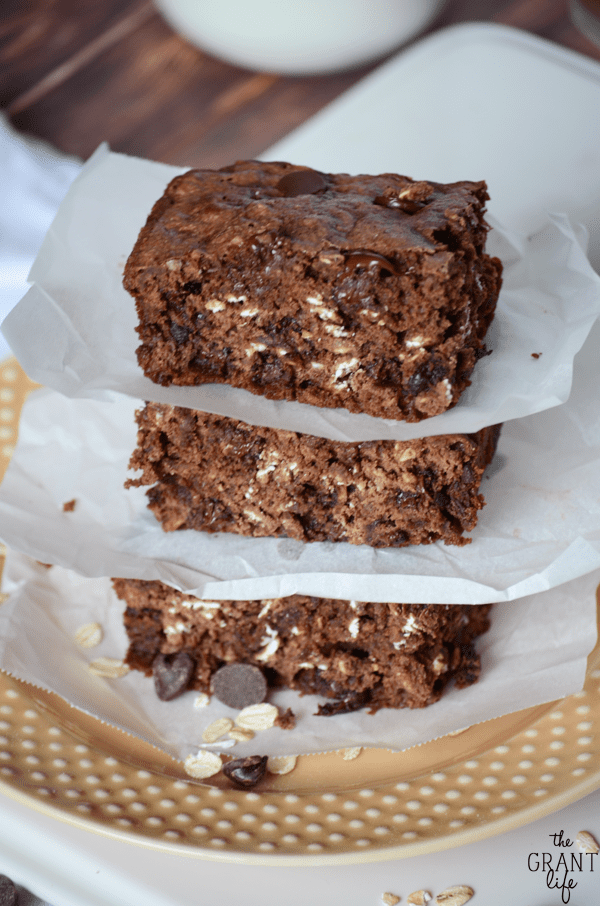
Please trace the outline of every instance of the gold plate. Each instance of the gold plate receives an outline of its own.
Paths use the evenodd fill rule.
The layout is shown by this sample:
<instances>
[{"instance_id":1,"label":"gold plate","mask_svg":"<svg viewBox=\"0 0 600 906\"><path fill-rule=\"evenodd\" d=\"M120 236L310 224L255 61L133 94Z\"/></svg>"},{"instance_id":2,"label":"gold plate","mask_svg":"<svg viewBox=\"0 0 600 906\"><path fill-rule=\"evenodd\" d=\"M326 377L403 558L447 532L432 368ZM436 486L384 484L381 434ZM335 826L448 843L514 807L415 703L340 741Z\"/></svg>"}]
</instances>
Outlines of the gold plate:
<instances>
[{"instance_id":1,"label":"gold plate","mask_svg":"<svg viewBox=\"0 0 600 906\"><path fill-rule=\"evenodd\" d=\"M364 748L354 760L345 760L340 753L300 757L292 773L268 776L264 784L251 792L232 789L221 775L201 784L188 778L181 764L151 746L80 712L58 697L0 673L0 791L26 805L82 828L123 840L184 855L223 861L285 865L329 864L394 859L457 846L518 827L557 810L600 787L600 647L590 654L584 691L562 700L495 719L402 753ZM0 476L14 447L20 407L31 385L13 360L0 364Z\"/></svg>"}]
</instances>

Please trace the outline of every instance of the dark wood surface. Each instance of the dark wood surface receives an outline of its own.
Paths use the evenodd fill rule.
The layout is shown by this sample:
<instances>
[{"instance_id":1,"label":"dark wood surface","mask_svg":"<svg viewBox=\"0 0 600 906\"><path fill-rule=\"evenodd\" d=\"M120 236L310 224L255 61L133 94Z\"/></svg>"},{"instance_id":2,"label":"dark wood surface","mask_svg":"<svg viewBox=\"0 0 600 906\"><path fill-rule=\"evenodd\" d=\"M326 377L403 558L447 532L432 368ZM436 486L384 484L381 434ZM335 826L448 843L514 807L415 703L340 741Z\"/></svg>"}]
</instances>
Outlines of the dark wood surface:
<instances>
[{"instance_id":1,"label":"dark wood surface","mask_svg":"<svg viewBox=\"0 0 600 906\"><path fill-rule=\"evenodd\" d=\"M44 138L63 150L86 159L103 140L114 150L180 165L213 167L258 155L372 70L373 66L326 76L292 77L237 68L204 53L173 32L149 0L2 0L0 16L0 106L17 129ZM468 21L493 21L524 29L600 61L600 49L572 25L566 0L450 0L426 33Z\"/></svg>"}]
</instances>

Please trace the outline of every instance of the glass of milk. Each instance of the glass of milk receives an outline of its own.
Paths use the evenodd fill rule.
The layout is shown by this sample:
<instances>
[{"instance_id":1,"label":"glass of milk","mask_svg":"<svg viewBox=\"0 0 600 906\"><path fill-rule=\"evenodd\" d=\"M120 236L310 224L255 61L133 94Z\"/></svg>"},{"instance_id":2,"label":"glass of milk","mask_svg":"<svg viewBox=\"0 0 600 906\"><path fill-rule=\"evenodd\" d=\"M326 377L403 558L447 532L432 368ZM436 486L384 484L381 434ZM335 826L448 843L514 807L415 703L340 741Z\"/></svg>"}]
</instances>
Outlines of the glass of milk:
<instances>
[{"instance_id":1,"label":"glass of milk","mask_svg":"<svg viewBox=\"0 0 600 906\"><path fill-rule=\"evenodd\" d=\"M332 72L360 66L386 54L424 29L444 5L445 0L155 0L157 7L176 30L206 51L241 67L291 74L306 74Z\"/></svg>"}]
</instances>

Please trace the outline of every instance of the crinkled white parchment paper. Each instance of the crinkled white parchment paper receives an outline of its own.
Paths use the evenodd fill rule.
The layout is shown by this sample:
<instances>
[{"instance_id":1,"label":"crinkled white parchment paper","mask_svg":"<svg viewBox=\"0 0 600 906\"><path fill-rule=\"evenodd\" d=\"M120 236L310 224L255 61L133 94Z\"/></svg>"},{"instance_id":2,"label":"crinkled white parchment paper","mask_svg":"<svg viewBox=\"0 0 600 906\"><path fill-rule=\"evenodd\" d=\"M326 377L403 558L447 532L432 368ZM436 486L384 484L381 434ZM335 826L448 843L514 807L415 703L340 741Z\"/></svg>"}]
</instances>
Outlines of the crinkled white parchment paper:
<instances>
[{"instance_id":1,"label":"crinkled white parchment paper","mask_svg":"<svg viewBox=\"0 0 600 906\"><path fill-rule=\"evenodd\" d=\"M470 385L455 408L439 416L414 424L287 402L272 401L226 385L163 388L144 377L134 354L137 344L135 303L122 286L123 266L155 200L160 197L167 183L183 169L110 153L104 145L89 160L67 194L29 275L34 285L1 326L13 350L30 378L70 396L104 399L115 390L136 398L167 402L241 419L249 423L299 431L336 440L409 439L425 435L475 431L485 426L538 412L566 401L569 393L573 360L600 311L600 280L585 256L585 237L562 215L551 216L545 228L528 238L495 227L489 235L488 250L504 260L504 281L496 316L485 341L493 353L478 362Z\"/></svg>"},{"instance_id":2,"label":"crinkled white parchment paper","mask_svg":"<svg viewBox=\"0 0 600 906\"><path fill-rule=\"evenodd\" d=\"M596 637L595 589L600 581L599 571L549 591L492 608L492 627L476 644L483 660L480 682L461 691L450 687L439 702L423 710L382 710L371 716L364 711L327 718L313 716L320 698L298 695L288 690L275 692L269 699L282 709L291 707L299 719L294 732L273 728L228 751L232 754L296 754L331 750L348 746L373 746L401 750L497 716L574 694L583 686L587 654L593 649ZM182 759L199 748L203 729L219 716L236 717L236 712L215 699L204 709L194 708L196 693L190 691L172 702L161 702L155 697L152 681L134 671L114 681L90 675L86 665L100 655L123 658L128 644L122 622L123 603L116 598L108 579L88 579L58 567L48 569L9 550L2 586L11 596L0 609L0 668L18 677L55 692L80 709L137 736ZM98 648L83 650L72 640L77 628L93 619L104 627L104 640ZM222 741L207 748L227 751Z\"/></svg>"},{"instance_id":3,"label":"crinkled white parchment paper","mask_svg":"<svg viewBox=\"0 0 600 906\"><path fill-rule=\"evenodd\" d=\"M36 391L23 408L18 445L0 490L0 536L11 547L37 559L73 569L88 577L117 576L163 580L208 598L252 599L297 593L372 601L418 603L482 603L514 599L554 587L600 567L600 321L576 359L573 391L567 404L505 424L493 464L481 483L486 502L469 545L460 548L439 543L396 549L377 549L340 543L302 543L290 539L250 538L228 533L210 534L191 530L165 533L146 506L145 488L124 489L128 461L136 442L133 399L115 394L113 402L71 399L49 390ZM62 503L76 499L75 511L64 513Z\"/></svg>"}]
</instances>

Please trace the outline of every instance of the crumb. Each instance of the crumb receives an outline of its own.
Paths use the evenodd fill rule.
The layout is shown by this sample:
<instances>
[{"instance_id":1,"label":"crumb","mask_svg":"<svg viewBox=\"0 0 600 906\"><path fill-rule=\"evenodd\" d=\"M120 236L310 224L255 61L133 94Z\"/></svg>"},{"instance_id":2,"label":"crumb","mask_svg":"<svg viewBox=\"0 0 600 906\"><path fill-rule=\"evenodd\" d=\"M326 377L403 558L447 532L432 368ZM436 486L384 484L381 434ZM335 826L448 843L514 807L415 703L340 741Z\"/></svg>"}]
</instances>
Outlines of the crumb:
<instances>
[{"instance_id":1,"label":"crumb","mask_svg":"<svg viewBox=\"0 0 600 906\"><path fill-rule=\"evenodd\" d=\"M296 724L296 716L290 707L286 709L286 710L278 715L274 724L284 730L291 730L295 728Z\"/></svg>"},{"instance_id":2,"label":"crumb","mask_svg":"<svg viewBox=\"0 0 600 906\"><path fill-rule=\"evenodd\" d=\"M46 569L50 569L51 568L53 564L45 563L41 561L36 561L37 564L42 567Z\"/></svg>"},{"instance_id":3,"label":"crumb","mask_svg":"<svg viewBox=\"0 0 600 906\"><path fill-rule=\"evenodd\" d=\"M63 504L63 512L73 512L75 509L76 503L76 499L73 499L64 503Z\"/></svg>"},{"instance_id":4,"label":"crumb","mask_svg":"<svg viewBox=\"0 0 600 906\"><path fill-rule=\"evenodd\" d=\"M383 893L381 898L383 903L387 906L396 906L396 904L400 902L400 898L398 895L388 892Z\"/></svg>"},{"instance_id":5,"label":"crumb","mask_svg":"<svg viewBox=\"0 0 600 906\"><path fill-rule=\"evenodd\" d=\"M539 359L542 354L543 353L532 353L531 356L532 357L535 359Z\"/></svg>"}]
</instances>

